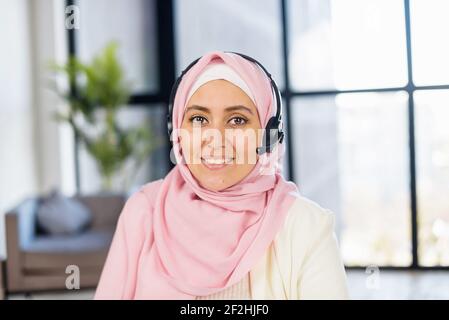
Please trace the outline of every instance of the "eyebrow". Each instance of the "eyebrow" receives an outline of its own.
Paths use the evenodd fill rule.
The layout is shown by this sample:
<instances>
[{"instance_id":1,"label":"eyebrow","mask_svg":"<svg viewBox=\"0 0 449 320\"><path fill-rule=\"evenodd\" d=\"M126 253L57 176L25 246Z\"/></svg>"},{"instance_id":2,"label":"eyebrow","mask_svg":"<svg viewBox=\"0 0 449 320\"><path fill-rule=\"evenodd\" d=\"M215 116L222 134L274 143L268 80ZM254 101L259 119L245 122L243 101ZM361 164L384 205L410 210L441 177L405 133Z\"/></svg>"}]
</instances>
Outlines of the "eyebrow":
<instances>
[{"instance_id":1,"label":"eyebrow","mask_svg":"<svg viewBox=\"0 0 449 320\"><path fill-rule=\"evenodd\" d=\"M228 112L240 110L244 110L248 112L253 115L254 114L252 110L249 108L242 105L236 105L234 106L230 106L225 108L224 110ZM191 110L199 110L209 114L211 113L209 109L206 107L198 105L193 105L186 108L185 113L186 113Z\"/></svg>"}]
</instances>

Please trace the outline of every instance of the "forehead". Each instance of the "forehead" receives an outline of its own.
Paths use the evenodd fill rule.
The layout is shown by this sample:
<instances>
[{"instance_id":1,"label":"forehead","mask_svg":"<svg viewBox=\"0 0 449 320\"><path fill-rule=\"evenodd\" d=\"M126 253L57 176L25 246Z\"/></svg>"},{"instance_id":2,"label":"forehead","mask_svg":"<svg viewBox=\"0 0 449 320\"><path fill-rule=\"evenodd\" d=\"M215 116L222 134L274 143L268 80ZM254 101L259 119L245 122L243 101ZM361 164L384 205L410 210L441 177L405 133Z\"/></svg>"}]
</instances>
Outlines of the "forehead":
<instances>
[{"instance_id":1,"label":"forehead","mask_svg":"<svg viewBox=\"0 0 449 320\"><path fill-rule=\"evenodd\" d=\"M253 101L241 88L226 80L214 80L206 83L199 87L190 98L186 105L186 112L192 110L191 106L202 106L206 107L211 111L228 111L225 107L234 106L244 106L253 112L257 112L256 107ZM237 111L236 110L229 110L231 111Z\"/></svg>"}]
</instances>

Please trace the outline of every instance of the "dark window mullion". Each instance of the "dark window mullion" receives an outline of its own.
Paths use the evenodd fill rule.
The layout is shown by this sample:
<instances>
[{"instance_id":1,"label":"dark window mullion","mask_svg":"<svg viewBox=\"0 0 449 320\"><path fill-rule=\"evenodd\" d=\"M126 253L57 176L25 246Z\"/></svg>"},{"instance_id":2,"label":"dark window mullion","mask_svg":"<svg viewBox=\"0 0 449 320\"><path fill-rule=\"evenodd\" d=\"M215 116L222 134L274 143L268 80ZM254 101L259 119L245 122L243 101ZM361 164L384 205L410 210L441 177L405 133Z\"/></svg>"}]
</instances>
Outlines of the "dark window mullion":
<instances>
[{"instance_id":1,"label":"dark window mullion","mask_svg":"<svg viewBox=\"0 0 449 320\"><path fill-rule=\"evenodd\" d=\"M81 189L80 171L79 146L80 139L77 133L74 131L74 156L75 176L75 180L76 194L80 193ZM76 56L77 52L77 42L76 44L77 38L77 29L73 28L67 28L67 37L68 53L69 57ZM76 0L66 0L66 7L76 5ZM70 83L70 93L71 95L75 94L76 89L73 83Z\"/></svg>"},{"instance_id":2,"label":"dark window mullion","mask_svg":"<svg viewBox=\"0 0 449 320\"><path fill-rule=\"evenodd\" d=\"M407 54L407 60L408 80L407 91L409 96L408 103L409 138L409 143L410 189L411 211L411 224L412 246L412 268L416 268L419 267L419 260L418 251L419 247L418 238L418 223L417 225L418 218L416 179L416 165L415 142L415 132L414 109L414 95L415 87L413 83L412 56L411 38L410 15L410 4L409 0L404 0L404 1L406 36Z\"/></svg>"},{"instance_id":3,"label":"dark window mullion","mask_svg":"<svg viewBox=\"0 0 449 320\"><path fill-rule=\"evenodd\" d=\"M128 103L130 106L146 104L156 104L165 102L165 97L158 93L152 94L148 94L142 93L144 94L139 93L139 94L132 94Z\"/></svg>"},{"instance_id":4,"label":"dark window mullion","mask_svg":"<svg viewBox=\"0 0 449 320\"><path fill-rule=\"evenodd\" d=\"M411 83L406 85L402 87L394 87L372 88L353 89L343 90L327 90L305 91L289 91L289 95L292 97L305 96L332 95L340 94L345 93L355 93L378 92L387 92L402 91L413 92L417 90L449 90L449 85L438 85L418 86L414 85L412 81ZM282 93L283 95L287 93L285 89Z\"/></svg>"},{"instance_id":5,"label":"dark window mullion","mask_svg":"<svg viewBox=\"0 0 449 320\"><path fill-rule=\"evenodd\" d=\"M316 96L323 95L321 96L330 95L334 95L348 93L356 93L379 92L389 92L402 91L407 90L407 86L403 86L405 87L396 87L374 88L353 89L343 90L329 90L307 91L297 91L289 92L290 96L296 97L301 96Z\"/></svg>"},{"instance_id":6,"label":"dark window mullion","mask_svg":"<svg viewBox=\"0 0 449 320\"><path fill-rule=\"evenodd\" d=\"M291 107L291 91L289 77L289 65L288 61L289 49L289 35L287 15L287 0L281 0L281 20L282 26L281 30L282 42L282 50L284 78L284 85L285 89L282 93L285 103L282 110L285 115L283 120L286 121L286 131L285 133L288 137L288 145L285 147L289 149L287 153L288 157L288 170L289 174L288 179L295 182L295 170L298 170L293 166L294 160L293 149L294 147L293 138L291 133L293 132L292 127L292 122L290 109Z\"/></svg>"},{"instance_id":7,"label":"dark window mullion","mask_svg":"<svg viewBox=\"0 0 449 320\"><path fill-rule=\"evenodd\" d=\"M157 33L158 55L159 77L159 96L168 108L168 102L172 86L175 82L176 76L175 45L175 37L174 32L175 28L174 23L174 7L173 0L156 0ZM171 142L167 132L166 137L167 147L165 152L166 154L166 161L168 161L170 171L174 166L170 159ZM165 118L160 120L165 122Z\"/></svg>"}]
</instances>

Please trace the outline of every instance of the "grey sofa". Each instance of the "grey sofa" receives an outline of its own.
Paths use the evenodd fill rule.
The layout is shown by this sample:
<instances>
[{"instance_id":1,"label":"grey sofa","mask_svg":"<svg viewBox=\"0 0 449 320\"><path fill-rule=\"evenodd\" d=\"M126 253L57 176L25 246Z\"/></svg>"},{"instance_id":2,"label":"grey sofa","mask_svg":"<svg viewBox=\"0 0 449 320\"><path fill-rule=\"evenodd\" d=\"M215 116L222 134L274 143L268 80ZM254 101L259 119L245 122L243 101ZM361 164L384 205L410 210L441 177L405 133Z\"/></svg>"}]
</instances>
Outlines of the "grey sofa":
<instances>
[{"instance_id":1,"label":"grey sofa","mask_svg":"<svg viewBox=\"0 0 449 320\"><path fill-rule=\"evenodd\" d=\"M77 265L80 272L80 288L96 288L108 251L119 215L125 202L125 197L120 195L103 195L101 196L81 196L76 198L83 202L92 212L93 219L88 229L81 233L67 236L53 236L39 233L35 216L38 199L28 199L5 215L6 223L6 240L7 252L6 275L6 291L10 293L66 289L66 279L70 274L65 272L68 265Z\"/></svg>"}]
</instances>

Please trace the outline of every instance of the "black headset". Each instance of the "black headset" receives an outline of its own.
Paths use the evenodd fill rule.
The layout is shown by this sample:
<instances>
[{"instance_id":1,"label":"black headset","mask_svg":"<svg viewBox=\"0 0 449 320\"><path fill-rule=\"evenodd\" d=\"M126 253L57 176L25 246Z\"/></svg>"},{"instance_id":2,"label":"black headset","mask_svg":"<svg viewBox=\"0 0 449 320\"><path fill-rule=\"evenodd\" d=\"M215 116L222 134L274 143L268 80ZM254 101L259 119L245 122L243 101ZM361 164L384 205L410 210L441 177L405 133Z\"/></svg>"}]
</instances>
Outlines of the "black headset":
<instances>
[{"instance_id":1,"label":"black headset","mask_svg":"<svg viewBox=\"0 0 449 320\"><path fill-rule=\"evenodd\" d=\"M284 133L282 129L282 101L280 92L275 82L272 78L271 74L267 71L263 65L253 58L240 53L226 51L226 53L230 53L238 55L258 65L266 74L270 81L273 92L274 91L276 102L276 115L271 117L267 123L264 133L263 138L264 143L262 147L257 147L256 152L260 155L266 152L270 153L274 148L277 143L282 143L284 137ZM173 130L172 117L173 108L175 96L179 85L183 77L201 58L201 57L192 62L185 68L177 79L172 88L168 107L167 122L168 134L170 138Z\"/></svg>"}]
</instances>

